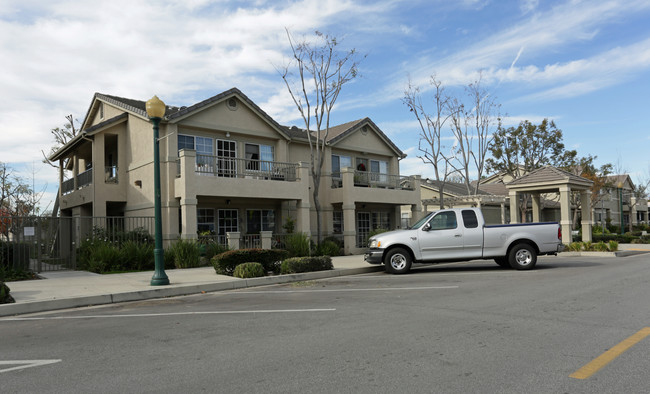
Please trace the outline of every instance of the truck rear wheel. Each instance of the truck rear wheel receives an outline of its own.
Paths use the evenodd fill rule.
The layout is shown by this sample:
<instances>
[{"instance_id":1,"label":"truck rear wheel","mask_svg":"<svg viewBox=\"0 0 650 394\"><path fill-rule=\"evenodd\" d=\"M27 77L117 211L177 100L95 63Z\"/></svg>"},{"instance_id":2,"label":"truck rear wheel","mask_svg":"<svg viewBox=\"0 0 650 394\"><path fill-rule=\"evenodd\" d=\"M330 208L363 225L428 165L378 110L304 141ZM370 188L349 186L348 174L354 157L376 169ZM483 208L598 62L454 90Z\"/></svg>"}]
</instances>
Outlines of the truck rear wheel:
<instances>
[{"instance_id":1,"label":"truck rear wheel","mask_svg":"<svg viewBox=\"0 0 650 394\"><path fill-rule=\"evenodd\" d=\"M403 274L408 272L412 264L412 259L410 253L406 250L402 248L396 248L391 250L386 254L384 262L386 272L393 274Z\"/></svg>"},{"instance_id":2,"label":"truck rear wheel","mask_svg":"<svg viewBox=\"0 0 650 394\"><path fill-rule=\"evenodd\" d=\"M511 250L509 254L509 262L511 267L518 270L529 270L534 268L536 264L537 256L534 248L527 244L519 244L514 246Z\"/></svg>"}]
</instances>

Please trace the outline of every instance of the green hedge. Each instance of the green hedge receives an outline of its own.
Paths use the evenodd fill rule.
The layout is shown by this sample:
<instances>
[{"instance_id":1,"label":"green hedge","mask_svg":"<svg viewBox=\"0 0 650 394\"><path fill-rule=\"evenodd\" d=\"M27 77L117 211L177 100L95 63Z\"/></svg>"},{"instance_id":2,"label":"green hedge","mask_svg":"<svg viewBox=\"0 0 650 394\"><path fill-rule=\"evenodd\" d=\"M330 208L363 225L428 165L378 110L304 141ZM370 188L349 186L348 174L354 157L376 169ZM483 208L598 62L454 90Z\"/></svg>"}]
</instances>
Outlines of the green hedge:
<instances>
[{"instance_id":1,"label":"green hedge","mask_svg":"<svg viewBox=\"0 0 650 394\"><path fill-rule=\"evenodd\" d=\"M280 262L288 257L288 252L280 249L241 249L239 250L231 250L217 255L212 258L211 262L217 274L232 276L236 267L242 263L255 262L259 262L263 267L265 271L272 271L275 273L279 272L279 266Z\"/></svg>"},{"instance_id":2,"label":"green hedge","mask_svg":"<svg viewBox=\"0 0 650 394\"><path fill-rule=\"evenodd\" d=\"M250 278L263 277L267 274L262 264L255 262L249 262L247 263L243 263L236 266L234 270L233 276L240 278Z\"/></svg>"},{"instance_id":3,"label":"green hedge","mask_svg":"<svg viewBox=\"0 0 650 394\"><path fill-rule=\"evenodd\" d=\"M281 265L280 274L288 274L317 271L332 270L333 268L331 257L327 256L318 256L314 257L294 257L284 260Z\"/></svg>"},{"instance_id":4,"label":"green hedge","mask_svg":"<svg viewBox=\"0 0 650 394\"><path fill-rule=\"evenodd\" d=\"M595 234L592 236L593 242L598 242L602 241L604 242L615 241L621 243L631 243L636 237L631 235L611 234Z\"/></svg>"}]
</instances>

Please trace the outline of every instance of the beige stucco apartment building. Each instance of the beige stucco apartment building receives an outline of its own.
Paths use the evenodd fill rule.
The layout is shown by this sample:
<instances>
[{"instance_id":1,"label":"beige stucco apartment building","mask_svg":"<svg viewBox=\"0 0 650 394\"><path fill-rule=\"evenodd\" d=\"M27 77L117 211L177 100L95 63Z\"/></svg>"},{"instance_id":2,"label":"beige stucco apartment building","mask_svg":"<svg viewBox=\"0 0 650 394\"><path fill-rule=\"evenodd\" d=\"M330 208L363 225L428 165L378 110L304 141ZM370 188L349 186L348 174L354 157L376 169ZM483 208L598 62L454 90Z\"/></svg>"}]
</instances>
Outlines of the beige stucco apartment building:
<instances>
[{"instance_id":1,"label":"beige stucco apartment building","mask_svg":"<svg viewBox=\"0 0 650 394\"><path fill-rule=\"evenodd\" d=\"M258 236L261 232L284 233L283 226L289 219L296 223L296 229L314 236L316 232L316 216L311 191L313 187L309 167L310 151L306 132L300 128L281 126L239 90L234 88L188 107L168 107L160 126L161 190L164 238L167 243L178 238L195 239L200 234L212 234L224 243L226 236ZM76 217L133 216L153 216L153 129L145 110L145 102L96 93L82 124L80 133L49 158L60 166L59 202L62 216ZM405 206L416 216L421 213L420 177L399 177L399 162L405 155L370 119L366 118L331 128L326 140L325 159L319 194L323 215L323 234L343 238L346 253L359 253L364 249L368 234L375 228L395 228L399 226L401 209ZM64 180L64 171L70 172L70 179Z\"/></svg>"}]
</instances>

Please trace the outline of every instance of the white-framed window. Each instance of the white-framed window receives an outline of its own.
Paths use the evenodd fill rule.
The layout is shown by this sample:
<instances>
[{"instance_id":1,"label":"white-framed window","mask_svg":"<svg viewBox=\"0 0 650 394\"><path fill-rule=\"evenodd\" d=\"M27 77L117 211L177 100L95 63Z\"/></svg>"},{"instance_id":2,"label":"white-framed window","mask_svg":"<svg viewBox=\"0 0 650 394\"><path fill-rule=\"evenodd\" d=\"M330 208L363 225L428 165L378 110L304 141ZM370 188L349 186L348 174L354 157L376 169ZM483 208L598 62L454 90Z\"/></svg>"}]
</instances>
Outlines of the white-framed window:
<instances>
[{"instance_id":1,"label":"white-framed window","mask_svg":"<svg viewBox=\"0 0 650 394\"><path fill-rule=\"evenodd\" d=\"M238 209L218 209L218 217L217 221L218 225L218 235L225 236L229 232L239 232L238 221Z\"/></svg>"},{"instance_id":2,"label":"white-framed window","mask_svg":"<svg viewBox=\"0 0 650 394\"><path fill-rule=\"evenodd\" d=\"M216 227L215 224L215 210L211 208L197 208L197 230L200 232L204 232L208 231L212 233L214 232Z\"/></svg>"},{"instance_id":3,"label":"white-framed window","mask_svg":"<svg viewBox=\"0 0 650 394\"><path fill-rule=\"evenodd\" d=\"M237 173L237 164L236 160L237 154L237 149L235 141L217 139L217 176L226 177L235 177Z\"/></svg>"},{"instance_id":4,"label":"white-framed window","mask_svg":"<svg viewBox=\"0 0 650 394\"><path fill-rule=\"evenodd\" d=\"M214 156L213 158L214 150L213 139L208 137L193 136L189 135L178 134L177 138L178 150L185 149L192 149L196 151L196 170L200 173L212 173L214 170Z\"/></svg>"},{"instance_id":5,"label":"white-framed window","mask_svg":"<svg viewBox=\"0 0 650 394\"><path fill-rule=\"evenodd\" d=\"M267 145L246 143L245 148L246 168L249 170L253 170L270 171L274 157L274 153L273 146Z\"/></svg>"},{"instance_id":6,"label":"white-framed window","mask_svg":"<svg viewBox=\"0 0 650 394\"><path fill-rule=\"evenodd\" d=\"M275 215L273 210L247 210L247 219L246 220L247 224L247 228L246 230L248 234L259 234L260 231L275 231Z\"/></svg>"},{"instance_id":7,"label":"white-framed window","mask_svg":"<svg viewBox=\"0 0 650 394\"><path fill-rule=\"evenodd\" d=\"M370 234L371 224L371 214L368 212L357 212L357 224L356 228L357 238L357 247L366 247L368 238Z\"/></svg>"},{"instance_id":8,"label":"white-framed window","mask_svg":"<svg viewBox=\"0 0 650 394\"><path fill-rule=\"evenodd\" d=\"M352 161L350 156L338 155L332 154L332 177L337 178L341 177L340 173L342 168L352 167Z\"/></svg>"},{"instance_id":9,"label":"white-framed window","mask_svg":"<svg viewBox=\"0 0 650 394\"><path fill-rule=\"evenodd\" d=\"M372 221L371 225L373 230L378 229L385 229L390 230L390 216L388 212L372 212Z\"/></svg>"},{"instance_id":10,"label":"white-framed window","mask_svg":"<svg viewBox=\"0 0 650 394\"><path fill-rule=\"evenodd\" d=\"M338 210L336 210L332 212L333 229L333 233L336 234L342 234L343 232L344 227L343 222L343 212Z\"/></svg>"}]
</instances>

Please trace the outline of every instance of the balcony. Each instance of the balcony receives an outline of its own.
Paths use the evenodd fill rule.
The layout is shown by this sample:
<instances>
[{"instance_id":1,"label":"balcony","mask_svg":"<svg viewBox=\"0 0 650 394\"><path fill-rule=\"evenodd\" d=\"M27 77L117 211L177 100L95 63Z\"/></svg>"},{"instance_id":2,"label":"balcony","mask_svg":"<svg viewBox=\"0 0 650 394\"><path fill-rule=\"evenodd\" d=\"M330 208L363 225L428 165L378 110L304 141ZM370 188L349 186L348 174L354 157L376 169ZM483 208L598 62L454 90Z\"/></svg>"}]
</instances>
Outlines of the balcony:
<instances>
[{"instance_id":1,"label":"balcony","mask_svg":"<svg viewBox=\"0 0 650 394\"><path fill-rule=\"evenodd\" d=\"M380 173L376 173L354 170L353 183L354 187L365 187L402 190L414 190L414 178L412 177L388 174ZM343 180L340 173L332 173L332 188L334 189L343 187Z\"/></svg>"},{"instance_id":2,"label":"balcony","mask_svg":"<svg viewBox=\"0 0 650 394\"><path fill-rule=\"evenodd\" d=\"M350 168L345 168L339 173L333 173L331 179L331 203L367 202L374 203L399 204L403 205L412 204L417 204L420 198L419 177L413 176L403 176L391 174L367 172L354 170Z\"/></svg>"},{"instance_id":3,"label":"balcony","mask_svg":"<svg viewBox=\"0 0 650 394\"><path fill-rule=\"evenodd\" d=\"M68 194L76 190L78 190L88 185L92 184L93 174L93 169L91 168L81 173L76 176L77 181L76 183L77 185L75 189L75 179L73 178L67 180L62 183L61 188L62 194Z\"/></svg>"},{"instance_id":4,"label":"balcony","mask_svg":"<svg viewBox=\"0 0 650 394\"><path fill-rule=\"evenodd\" d=\"M175 198L197 198L192 196L216 196L228 198L262 198L284 200L309 200L309 179L308 167L302 167L297 163L278 162L196 154L194 150L182 149L180 153L177 176L175 180Z\"/></svg>"},{"instance_id":5,"label":"balcony","mask_svg":"<svg viewBox=\"0 0 650 394\"><path fill-rule=\"evenodd\" d=\"M257 160L197 154L196 156L195 173L199 175L220 177L227 178L237 178L258 179L293 182L298 181L297 172L298 164L281 162ZM177 177L181 175L181 167L179 158Z\"/></svg>"}]
</instances>

